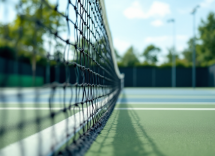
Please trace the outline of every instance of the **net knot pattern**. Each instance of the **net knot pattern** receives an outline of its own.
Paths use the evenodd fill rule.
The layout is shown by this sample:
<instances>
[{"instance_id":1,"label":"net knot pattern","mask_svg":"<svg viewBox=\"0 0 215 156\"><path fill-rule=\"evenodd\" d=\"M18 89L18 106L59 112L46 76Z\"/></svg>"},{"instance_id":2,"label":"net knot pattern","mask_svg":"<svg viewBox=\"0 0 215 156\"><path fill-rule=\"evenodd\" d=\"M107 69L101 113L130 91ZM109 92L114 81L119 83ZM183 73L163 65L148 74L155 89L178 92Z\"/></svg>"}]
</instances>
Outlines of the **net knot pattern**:
<instances>
[{"instance_id":1,"label":"net knot pattern","mask_svg":"<svg viewBox=\"0 0 215 156\"><path fill-rule=\"evenodd\" d=\"M111 47L110 38L108 35L107 25L104 18L104 13L101 0L65 0L61 1L57 0L17 0L13 2L12 0L1 0L0 3L3 7L3 14L0 19L0 61L2 67L0 70L0 87L2 88L0 92L0 141L0 155L8 155L7 151L12 149L17 151L21 155L64 155L83 155L89 147L92 142L104 126L107 120L114 108L121 90L123 80L119 76L116 71L114 54ZM14 135L13 142L6 140ZM32 140L36 141L32 145L28 145ZM12 18L11 14L16 14Z\"/></svg>"}]
</instances>

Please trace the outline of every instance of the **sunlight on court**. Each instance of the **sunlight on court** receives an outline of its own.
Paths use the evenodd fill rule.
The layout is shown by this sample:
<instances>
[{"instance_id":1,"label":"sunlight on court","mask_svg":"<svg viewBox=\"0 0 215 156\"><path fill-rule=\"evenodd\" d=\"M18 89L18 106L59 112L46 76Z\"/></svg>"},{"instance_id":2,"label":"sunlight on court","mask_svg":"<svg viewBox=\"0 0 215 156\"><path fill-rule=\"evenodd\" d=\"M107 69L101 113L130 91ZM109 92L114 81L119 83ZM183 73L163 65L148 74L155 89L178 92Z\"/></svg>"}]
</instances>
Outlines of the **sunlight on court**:
<instances>
[{"instance_id":1,"label":"sunlight on court","mask_svg":"<svg viewBox=\"0 0 215 156\"><path fill-rule=\"evenodd\" d=\"M99 155L133 155L151 155L160 156L164 155L169 156L173 155L178 156L184 155L185 156L215 155L215 151L214 147L215 141L215 125L214 121L215 115L215 89L202 89L198 88L194 90L189 88L185 89L159 88L125 88L120 97L113 113L104 129L98 137L86 155L88 156Z\"/></svg>"}]
</instances>

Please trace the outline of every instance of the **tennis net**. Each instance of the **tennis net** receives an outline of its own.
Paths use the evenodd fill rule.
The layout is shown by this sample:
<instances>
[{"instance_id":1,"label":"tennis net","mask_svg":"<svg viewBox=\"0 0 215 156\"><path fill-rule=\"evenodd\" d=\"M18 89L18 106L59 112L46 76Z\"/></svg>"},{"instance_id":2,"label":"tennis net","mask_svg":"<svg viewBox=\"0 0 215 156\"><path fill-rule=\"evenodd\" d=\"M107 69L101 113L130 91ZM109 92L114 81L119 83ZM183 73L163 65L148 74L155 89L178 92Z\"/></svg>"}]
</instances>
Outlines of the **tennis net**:
<instances>
[{"instance_id":1,"label":"tennis net","mask_svg":"<svg viewBox=\"0 0 215 156\"><path fill-rule=\"evenodd\" d=\"M4 156L11 155L37 156L38 155L83 155L106 123L114 108L123 85L124 76L119 72L115 57L111 36L107 20L104 1L102 0L0 0L0 74L0 155Z\"/></svg>"}]
</instances>

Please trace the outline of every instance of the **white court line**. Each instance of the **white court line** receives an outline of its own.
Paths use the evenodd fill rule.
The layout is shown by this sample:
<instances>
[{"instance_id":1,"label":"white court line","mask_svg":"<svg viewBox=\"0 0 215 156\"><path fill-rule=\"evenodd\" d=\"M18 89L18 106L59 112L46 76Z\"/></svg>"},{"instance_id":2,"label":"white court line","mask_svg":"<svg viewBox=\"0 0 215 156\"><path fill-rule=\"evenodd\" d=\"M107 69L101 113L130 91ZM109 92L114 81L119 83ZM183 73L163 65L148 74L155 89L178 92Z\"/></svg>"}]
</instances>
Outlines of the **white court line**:
<instances>
[{"instance_id":1,"label":"white court line","mask_svg":"<svg viewBox=\"0 0 215 156\"><path fill-rule=\"evenodd\" d=\"M115 110L215 110L215 108L115 108ZM47 107L41 108L35 108L31 107L21 108L15 107L11 107L9 108L0 108L0 110L49 110L51 109ZM61 108L51 108L54 110L59 110L63 108ZM79 110L79 108L74 108L75 110Z\"/></svg>"},{"instance_id":2,"label":"white court line","mask_svg":"<svg viewBox=\"0 0 215 156\"><path fill-rule=\"evenodd\" d=\"M190 111L188 110L197 111L202 111L203 110L204 111L215 110L215 108L115 108L115 110L181 110L185 111L187 110Z\"/></svg>"},{"instance_id":3,"label":"white court line","mask_svg":"<svg viewBox=\"0 0 215 156\"><path fill-rule=\"evenodd\" d=\"M35 107L0 107L0 110L50 110L50 108L48 107L37 108ZM51 108L51 110L60 110L64 108L62 107L53 107L55 108ZM79 108L71 108L71 110L79 110Z\"/></svg>"},{"instance_id":4,"label":"white court line","mask_svg":"<svg viewBox=\"0 0 215 156\"><path fill-rule=\"evenodd\" d=\"M116 103L121 105L126 104L138 104L145 105L150 104L155 105L159 104L174 105L180 105L184 104L187 105L189 104L194 105L192 104L197 105L204 105L206 104L211 105L215 105L215 102L118 102ZM8 102L5 104L3 104L0 100L0 105L21 105L17 102ZM31 102L25 101L27 102L23 102L22 104L31 105L35 105L35 102ZM37 105L47 105L50 103L46 102L38 102ZM53 102L53 105L58 104L60 104L60 102ZM22 106L25 107L27 106Z\"/></svg>"},{"instance_id":5,"label":"white court line","mask_svg":"<svg viewBox=\"0 0 215 156\"><path fill-rule=\"evenodd\" d=\"M22 107L24 108L20 107L0 107L0 110L50 110L50 108L48 107L39 108L31 107ZM56 107L55 108L51 108L51 110L59 110L64 108ZM71 110L76 109L78 108L74 108Z\"/></svg>"},{"instance_id":6,"label":"white court line","mask_svg":"<svg viewBox=\"0 0 215 156\"><path fill-rule=\"evenodd\" d=\"M189 104L202 105L208 104L211 105L215 105L215 102L118 102L116 103L121 105L126 104L140 104L144 105L149 104L164 104L171 105L175 105L179 104L180 105L185 104L185 105Z\"/></svg>"},{"instance_id":7,"label":"white court line","mask_svg":"<svg viewBox=\"0 0 215 156\"><path fill-rule=\"evenodd\" d=\"M88 106L90 107L84 108L84 115L81 111L64 120L54 125L43 130L24 139L17 142L11 144L0 150L0 155L7 156L11 156L11 152L17 156L22 156L23 153L21 151L21 145L23 145L24 150L24 154L27 156L31 156L46 155L50 156L54 153L52 152L58 150L62 145L62 143L67 141L68 139L67 133L68 134L75 134L74 133L74 127L75 127L79 128L82 123L88 118L90 117L90 113L88 112L93 110L92 106ZM117 92L118 91L115 91L103 100L98 102L98 105L102 106L108 102ZM43 150L39 151L38 150L42 145L42 149ZM33 108L31 107L27 107L31 109ZM70 138L73 136L74 135L71 135ZM54 133L54 138L53 136Z\"/></svg>"}]
</instances>

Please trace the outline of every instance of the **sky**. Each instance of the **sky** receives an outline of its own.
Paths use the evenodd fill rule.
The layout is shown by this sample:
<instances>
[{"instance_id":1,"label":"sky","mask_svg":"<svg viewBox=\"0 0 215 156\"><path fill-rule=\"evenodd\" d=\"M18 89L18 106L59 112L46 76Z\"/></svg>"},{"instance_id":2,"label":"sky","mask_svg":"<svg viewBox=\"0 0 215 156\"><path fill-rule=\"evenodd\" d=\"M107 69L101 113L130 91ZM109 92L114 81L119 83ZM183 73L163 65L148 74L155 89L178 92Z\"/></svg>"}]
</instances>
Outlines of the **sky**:
<instances>
[{"instance_id":1,"label":"sky","mask_svg":"<svg viewBox=\"0 0 215 156\"><path fill-rule=\"evenodd\" d=\"M167 48L171 48L173 45L173 34L175 34L175 47L177 52L181 58L183 57L181 53L187 46L187 42L193 35L193 15L191 15L192 9L198 5L200 6L197 11L195 17L195 32L198 37L198 27L201 23L202 18L204 21L207 17L207 16L211 11L215 12L215 0L181 0L179 1L167 0L105 0L106 9L109 25L114 43L113 43L119 54L122 56L130 46L133 46L135 49L139 58L144 49L150 44L153 44L161 48L162 51L159 55L159 64L167 61L165 55L168 53ZM173 33L173 29L174 23L169 23L166 21L170 19L175 19L175 33Z\"/></svg>"},{"instance_id":2,"label":"sky","mask_svg":"<svg viewBox=\"0 0 215 156\"><path fill-rule=\"evenodd\" d=\"M117 49L118 53L122 56L130 46L134 47L138 57L142 62L144 58L140 55L144 52L143 51L148 45L153 44L158 47L162 50L158 57L159 61L158 65L166 61L167 61L166 54L167 56L168 51L167 49L173 47L173 36L175 36L175 44L176 50L180 57L182 58L181 52L187 47L187 43L189 39L193 36L193 15L191 15L191 11L198 5L200 6L197 11L195 17L195 33L198 35L197 27L201 24L201 19L206 19L208 14L212 11L215 12L215 0L182 0L178 1L174 0L104 0L105 2L107 15L112 36L113 40L114 47ZM10 7L9 2L0 5L0 21L12 21L15 17L14 8ZM174 19L176 23L169 23L166 21L170 19ZM66 6L67 0L62 1L62 6ZM175 35L173 35L173 26L175 26ZM16 0L9 0L14 2L18 0ZM4 10L10 10L6 12ZM53 1L58 1L56 0L50 0Z\"/></svg>"}]
</instances>

